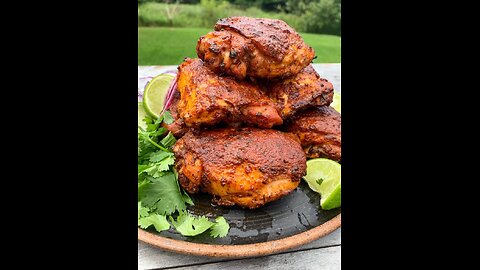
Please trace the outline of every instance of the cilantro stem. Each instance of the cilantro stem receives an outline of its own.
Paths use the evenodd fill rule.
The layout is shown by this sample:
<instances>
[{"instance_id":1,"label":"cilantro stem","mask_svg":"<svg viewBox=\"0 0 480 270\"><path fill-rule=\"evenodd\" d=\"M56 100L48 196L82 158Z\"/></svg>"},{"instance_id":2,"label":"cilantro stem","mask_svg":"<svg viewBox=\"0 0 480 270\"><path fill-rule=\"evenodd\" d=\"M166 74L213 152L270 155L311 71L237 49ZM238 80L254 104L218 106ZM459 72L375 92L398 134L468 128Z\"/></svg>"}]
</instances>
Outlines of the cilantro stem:
<instances>
[{"instance_id":1,"label":"cilantro stem","mask_svg":"<svg viewBox=\"0 0 480 270\"><path fill-rule=\"evenodd\" d=\"M147 138L146 136L147 140L155 146L164 151L169 152L171 151L167 149L156 143L147 136Z\"/></svg>"},{"instance_id":2,"label":"cilantro stem","mask_svg":"<svg viewBox=\"0 0 480 270\"><path fill-rule=\"evenodd\" d=\"M138 129L140 132L141 134L142 132L142 137L146 138L150 143L162 150L168 152L169 152L171 151L164 147L163 147L160 145L154 142L148 135L144 134L144 130L139 125Z\"/></svg>"}]
</instances>

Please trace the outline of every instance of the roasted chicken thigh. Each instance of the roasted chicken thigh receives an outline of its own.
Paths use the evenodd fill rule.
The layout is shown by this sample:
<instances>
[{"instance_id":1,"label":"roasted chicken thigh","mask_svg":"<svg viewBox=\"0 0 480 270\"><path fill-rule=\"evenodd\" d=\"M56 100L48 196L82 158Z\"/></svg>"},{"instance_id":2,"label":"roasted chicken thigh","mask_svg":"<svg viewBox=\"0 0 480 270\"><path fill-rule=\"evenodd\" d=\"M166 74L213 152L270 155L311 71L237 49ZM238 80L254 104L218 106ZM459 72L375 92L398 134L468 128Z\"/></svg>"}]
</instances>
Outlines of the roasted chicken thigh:
<instances>
[{"instance_id":1,"label":"roasted chicken thigh","mask_svg":"<svg viewBox=\"0 0 480 270\"><path fill-rule=\"evenodd\" d=\"M289 193L297 187L306 169L306 157L298 141L288 134L272 129L260 129L248 127L238 129L230 128L188 131L173 147L176 159L176 168L180 185L189 193L196 193L200 190L214 195L213 201L220 205L228 206L235 205L245 208L253 209L275 200Z\"/></svg>"},{"instance_id":2,"label":"roasted chicken thigh","mask_svg":"<svg viewBox=\"0 0 480 270\"><path fill-rule=\"evenodd\" d=\"M331 107L329 106L311 108L296 114L285 125L287 131L297 135L308 158L317 158L319 157L331 159L337 161L341 161L341 114Z\"/></svg>"},{"instance_id":3,"label":"roasted chicken thigh","mask_svg":"<svg viewBox=\"0 0 480 270\"><path fill-rule=\"evenodd\" d=\"M186 59L179 67L177 84L180 95L180 100L178 104L178 110L179 116L188 127L198 128L204 126L210 126L224 122L238 122L263 128L270 128L275 125L281 125L283 121L279 114L273 101L254 84L246 81L238 82L234 78L218 76L206 67L201 59Z\"/></svg>"},{"instance_id":4,"label":"roasted chicken thigh","mask_svg":"<svg viewBox=\"0 0 480 270\"><path fill-rule=\"evenodd\" d=\"M290 117L298 111L311 107L318 106L328 106L333 100L334 91L333 86L330 82L323 78L321 78L311 65L309 65L297 74L285 79L271 82L267 82L268 88L268 95L277 105L283 119L286 119Z\"/></svg>"},{"instance_id":5,"label":"roasted chicken thigh","mask_svg":"<svg viewBox=\"0 0 480 270\"><path fill-rule=\"evenodd\" d=\"M218 74L225 74L234 76L242 80L247 76L258 78L285 78L296 74L310 63L314 57L314 51L310 46L306 45L300 35L283 21L274 19L239 17L230 17L219 20L214 27L215 31L207 34L199 39L197 45L197 54L211 70Z\"/></svg>"}]
</instances>

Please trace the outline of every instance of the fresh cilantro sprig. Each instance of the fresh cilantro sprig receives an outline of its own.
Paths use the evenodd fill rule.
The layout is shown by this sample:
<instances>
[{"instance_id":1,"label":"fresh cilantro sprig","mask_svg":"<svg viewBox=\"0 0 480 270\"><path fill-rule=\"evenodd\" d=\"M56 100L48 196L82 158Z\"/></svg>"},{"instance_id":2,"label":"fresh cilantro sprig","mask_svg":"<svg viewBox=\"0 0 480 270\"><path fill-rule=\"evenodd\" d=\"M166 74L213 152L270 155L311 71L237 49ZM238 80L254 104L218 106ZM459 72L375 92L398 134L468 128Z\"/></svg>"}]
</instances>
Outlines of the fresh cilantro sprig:
<instances>
[{"instance_id":1,"label":"fresh cilantro sprig","mask_svg":"<svg viewBox=\"0 0 480 270\"><path fill-rule=\"evenodd\" d=\"M181 211L186 209L186 204L180 191L174 173L170 172L166 172L163 176L156 178L152 177L150 182L142 186L138 191L138 196L142 203L153 212L164 215L170 215L177 211Z\"/></svg>"},{"instance_id":2,"label":"fresh cilantro sprig","mask_svg":"<svg viewBox=\"0 0 480 270\"><path fill-rule=\"evenodd\" d=\"M170 224L168 222L166 218L166 216L157 214L150 214L146 217L142 217L138 219L138 226L139 226L144 229L148 228L149 226L153 225L158 232L162 231L167 230L170 228Z\"/></svg>"},{"instance_id":3,"label":"fresh cilantro sprig","mask_svg":"<svg viewBox=\"0 0 480 270\"><path fill-rule=\"evenodd\" d=\"M173 167L175 160L174 154L171 150L176 141L175 137L170 132L166 135L167 130L161 126L162 122L169 124L173 123L173 118L167 110L162 116L155 120L145 116L146 129L138 128L138 227L145 229L153 225L158 232L171 229L170 221L174 228L184 236L195 236L210 230L210 236L215 237L223 237L227 235L229 230L229 225L223 217L217 217L214 222L203 216L197 218L186 211L187 205L193 205L194 203L185 191L180 188L177 174Z\"/></svg>"},{"instance_id":4,"label":"fresh cilantro sprig","mask_svg":"<svg viewBox=\"0 0 480 270\"><path fill-rule=\"evenodd\" d=\"M194 217L185 211L181 211L179 215L175 221L170 215L170 220L175 228L184 236L192 236L200 234L210 229L210 236L215 237L223 237L227 235L229 230L229 226L224 217L217 217L214 223L204 216L198 217Z\"/></svg>"},{"instance_id":5,"label":"fresh cilantro sprig","mask_svg":"<svg viewBox=\"0 0 480 270\"><path fill-rule=\"evenodd\" d=\"M211 228L215 224L203 216L199 217L195 217L190 215L185 211L181 211L179 215L176 220L170 215L170 220L178 232L185 236L194 236L202 233Z\"/></svg>"},{"instance_id":6,"label":"fresh cilantro sprig","mask_svg":"<svg viewBox=\"0 0 480 270\"><path fill-rule=\"evenodd\" d=\"M216 222L212 227L210 232L210 236L215 237L224 237L228 234L229 228L230 228L228 223L227 222L224 217L220 216L215 219L215 223Z\"/></svg>"}]
</instances>

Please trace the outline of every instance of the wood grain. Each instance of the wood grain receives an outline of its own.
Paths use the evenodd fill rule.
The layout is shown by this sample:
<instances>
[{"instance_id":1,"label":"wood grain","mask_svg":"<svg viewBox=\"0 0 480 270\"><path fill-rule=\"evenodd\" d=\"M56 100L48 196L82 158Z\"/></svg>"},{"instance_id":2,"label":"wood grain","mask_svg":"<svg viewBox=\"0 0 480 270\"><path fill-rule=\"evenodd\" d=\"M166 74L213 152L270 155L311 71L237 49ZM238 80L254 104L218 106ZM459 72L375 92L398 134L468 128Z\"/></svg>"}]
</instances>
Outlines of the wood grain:
<instances>
[{"instance_id":1,"label":"wood grain","mask_svg":"<svg viewBox=\"0 0 480 270\"><path fill-rule=\"evenodd\" d=\"M199 265L207 263L213 263L218 262L231 261L231 259L221 258L215 258L199 256L188 256L170 252L150 246L150 245L140 241L138 241L138 263L139 269L149 269L157 267L179 267L189 265ZM341 229L338 229L330 234L308 244L291 249L285 252L305 251L332 246L336 246L341 244ZM258 259L264 258L262 257Z\"/></svg>"},{"instance_id":2,"label":"wood grain","mask_svg":"<svg viewBox=\"0 0 480 270\"><path fill-rule=\"evenodd\" d=\"M321 269L324 270L336 270L341 269L341 246L336 246L332 247L311 250L294 252L268 256L250 259L236 260L198 265L194 265L176 268L174 269L183 270L190 269L201 270L205 269L212 270L220 270L224 269L235 270L253 269L272 270L284 269L293 270Z\"/></svg>"}]
</instances>

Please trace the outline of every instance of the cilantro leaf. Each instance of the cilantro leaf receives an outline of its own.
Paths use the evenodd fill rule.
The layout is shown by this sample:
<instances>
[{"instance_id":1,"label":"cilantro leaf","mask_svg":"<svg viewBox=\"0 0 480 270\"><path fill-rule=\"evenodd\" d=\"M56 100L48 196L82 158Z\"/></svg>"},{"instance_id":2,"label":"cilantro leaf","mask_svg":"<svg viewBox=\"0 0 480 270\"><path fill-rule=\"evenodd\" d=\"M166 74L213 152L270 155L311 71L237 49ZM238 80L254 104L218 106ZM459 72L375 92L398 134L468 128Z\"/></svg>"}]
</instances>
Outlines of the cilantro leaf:
<instances>
[{"instance_id":1,"label":"cilantro leaf","mask_svg":"<svg viewBox=\"0 0 480 270\"><path fill-rule=\"evenodd\" d=\"M145 115L143 121L147 124L155 123L154 122L154 118L150 117L149 115Z\"/></svg>"},{"instance_id":2,"label":"cilantro leaf","mask_svg":"<svg viewBox=\"0 0 480 270\"><path fill-rule=\"evenodd\" d=\"M170 112L169 111L165 111L163 115L163 122L167 124L171 124L175 121L174 120Z\"/></svg>"},{"instance_id":3,"label":"cilantro leaf","mask_svg":"<svg viewBox=\"0 0 480 270\"><path fill-rule=\"evenodd\" d=\"M168 153L164 154L160 153L158 155L154 153L155 154L151 155L150 160L156 160L163 157L163 159L158 162L154 163L146 164L142 164L138 165L138 173L139 177L142 173L146 173L151 176L155 178L157 178L165 174L165 172L170 170L170 165L174 165L175 159L173 153Z\"/></svg>"},{"instance_id":4,"label":"cilantro leaf","mask_svg":"<svg viewBox=\"0 0 480 270\"><path fill-rule=\"evenodd\" d=\"M188 194L183 190L182 189L182 194L183 200L184 200L186 204L190 205L194 205L194 203Z\"/></svg>"},{"instance_id":5,"label":"cilantro leaf","mask_svg":"<svg viewBox=\"0 0 480 270\"><path fill-rule=\"evenodd\" d=\"M174 160L175 161L173 156L170 156L159 162L152 165L153 166L145 170L146 173L151 176L155 178L157 178L165 174L164 173L164 172L169 170L170 167L169 166L174 164Z\"/></svg>"},{"instance_id":6,"label":"cilantro leaf","mask_svg":"<svg viewBox=\"0 0 480 270\"><path fill-rule=\"evenodd\" d=\"M138 226L139 226L144 229L148 228L149 226L153 225L158 232L165 231L163 230L167 230L170 228L170 224L168 222L166 218L167 217L163 215L153 214L148 215L150 216L139 218L138 221Z\"/></svg>"},{"instance_id":7,"label":"cilantro leaf","mask_svg":"<svg viewBox=\"0 0 480 270\"><path fill-rule=\"evenodd\" d=\"M220 216L221 217L217 217L215 220L216 223L211 227L210 236L215 237L224 237L228 234L230 227L224 217Z\"/></svg>"},{"instance_id":8,"label":"cilantro leaf","mask_svg":"<svg viewBox=\"0 0 480 270\"><path fill-rule=\"evenodd\" d=\"M170 132L161 140L161 144L167 148L169 148L175 144L176 140L172 133Z\"/></svg>"},{"instance_id":9,"label":"cilantro leaf","mask_svg":"<svg viewBox=\"0 0 480 270\"><path fill-rule=\"evenodd\" d=\"M212 227L215 223L211 222L205 216L197 217L197 218L191 215L185 211L180 211L180 215L178 216L176 222L170 215L170 220L175 228L180 233L185 236L195 236L200 234Z\"/></svg>"},{"instance_id":10,"label":"cilantro leaf","mask_svg":"<svg viewBox=\"0 0 480 270\"><path fill-rule=\"evenodd\" d=\"M147 175L142 175L138 177L138 190L142 189L144 186L150 182L148 178L147 179ZM139 197L138 199L140 199Z\"/></svg>"},{"instance_id":11,"label":"cilantro leaf","mask_svg":"<svg viewBox=\"0 0 480 270\"><path fill-rule=\"evenodd\" d=\"M144 164L139 164L138 167L138 175L142 174L142 173L147 171L148 170L152 167L154 166L152 165L147 165L149 164L143 165Z\"/></svg>"},{"instance_id":12,"label":"cilantro leaf","mask_svg":"<svg viewBox=\"0 0 480 270\"><path fill-rule=\"evenodd\" d=\"M140 219L140 217L147 217L149 214L149 209L147 207L143 207L141 204L141 201L139 201L138 204L138 219Z\"/></svg>"},{"instance_id":13,"label":"cilantro leaf","mask_svg":"<svg viewBox=\"0 0 480 270\"><path fill-rule=\"evenodd\" d=\"M170 152L167 152L160 150L159 151L153 152L150 153L149 157L149 161L154 163L159 162L166 158L167 157L173 157L174 155L174 154Z\"/></svg>"},{"instance_id":14,"label":"cilantro leaf","mask_svg":"<svg viewBox=\"0 0 480 270\"><path fill-rule=\"evenodd\" d=\"M144 152L144 150L148 150L156 147L164 151L169 151L169 150L158 144L158 136L160 136L164 134L166 130L165 128L159 128L158 130L154 130L148 131L152 129L150 125L147 127L147 131L144 131L140 128L138 128L138 144L142 151L139 152Z\"/></svg>"},{"instance_id":15,"label":"cilantro leaf","mask_svg":"<svg viewBox=\"0 0 480 270\"><path fill-rule=\"evenodd\" d=\"M141 120L148 126L150 124L152 124L154 122L153 119L148 116L146 116Z\"/></svg>"},{"instance_id":16,"label":"cilantro leaf","mask_svg":"<svg viewBox=\"0 0 480 270\"><path fill-rule=\"evenodd\" d=\"M171 155L161 161L157 166L158 166L158 170L162 171L166 171L169 170L169 166L174 164L175 162L175 157L172 155Z\"/></svg>"},{"instance_id":17,"label":"cilantro leaf","mask_svg":"<svg viewBox=\"0 0 480 270\"><path fill-rule=\"evenodd\" d=\"M180 211L186 209L186 205L181 192L180 191L177 180L173 172L168 172L158 178L154 178L152 182L144 185L138 190L138 196L142 203L144 205L155 211L160 214L172 215L176 210Z\"/></svg>"},{"instance_id":18,"label":"cilantro leaf","mask_svg":"<svg viewBox=\"0 0 480 270\"><path fill-rule=\"evenodd\" d=\"M156 164L150 164L152 165L148 165L148 167L141 172L145 172L149 175L155 177L159 177L158 172L159 174L158 168L154 165Z\"/></svg>"},{"instance_id":19,"label":"cilantro leaf","mask_svg":"<svg viewBox=\"0 0 480 270\"><path fill-rule=\"evenodd\" d=\"M319 185L321 185L324 180L323 178L320 178L316 180L316 183Z\"/></svg>"},{"instance_id":20,"label":"cilantro leaf","mask_svg":"<svg viewBox=\"0 0 480 270\"><path fill-rule=\"evenodd\" d=\"M154 131L158 130L160 126L162 121L163 121L163 115L158 118L154 120L152 119L151 118L149 122L147 122L148 120L150 118L146 117L145 117L144 121L146 122L147 126L147 131ZM145 120L146 118L147 120Z\"/></svg>"}]
</instances>

